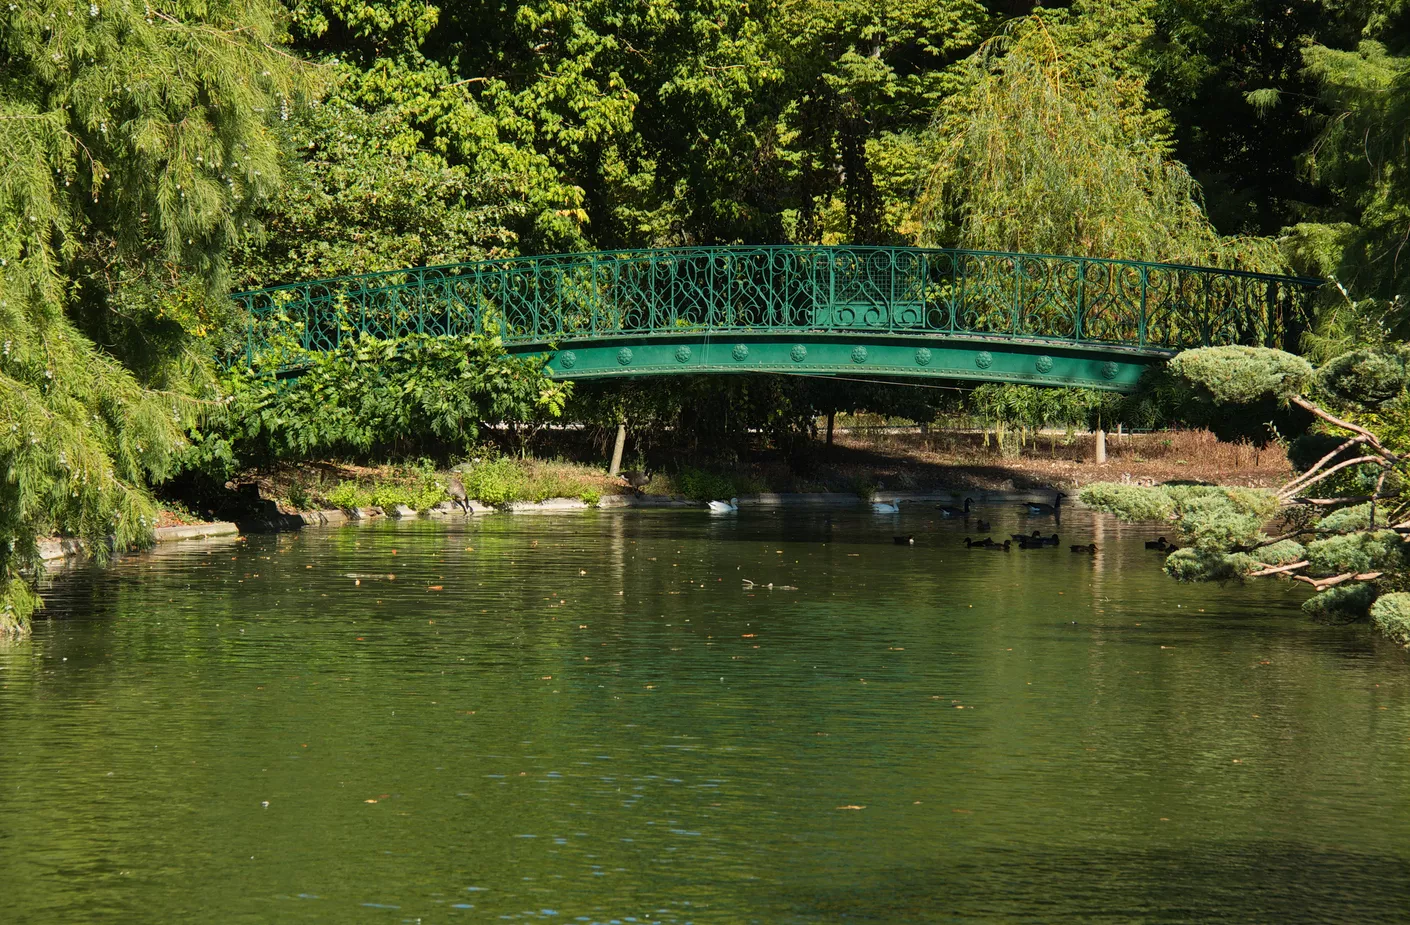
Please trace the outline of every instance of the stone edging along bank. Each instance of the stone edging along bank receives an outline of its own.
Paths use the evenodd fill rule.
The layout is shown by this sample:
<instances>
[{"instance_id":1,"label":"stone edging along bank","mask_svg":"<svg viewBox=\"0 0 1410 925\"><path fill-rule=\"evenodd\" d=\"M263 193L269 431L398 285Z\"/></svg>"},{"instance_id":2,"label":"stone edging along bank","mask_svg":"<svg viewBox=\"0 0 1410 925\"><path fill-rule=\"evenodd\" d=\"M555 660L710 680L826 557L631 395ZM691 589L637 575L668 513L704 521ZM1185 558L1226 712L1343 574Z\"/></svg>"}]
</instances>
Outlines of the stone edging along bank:
<instances>
[{"instance_id":1,"label":"stone edging along bank","mask_svg":"<svg viewBox=\"0 0 1410 925\"><path fill-rule=\"evenodd\" d=\"M237 524L225 522L214 522L204 524L184 525L156 528L154 532L154 542L165 543L191 539L199 539L239 535ZM61 537L42 540L38 543L41 559L46 563L79 556L87 551L84 542L78 539Z\"/></svg>"}]
</instances>

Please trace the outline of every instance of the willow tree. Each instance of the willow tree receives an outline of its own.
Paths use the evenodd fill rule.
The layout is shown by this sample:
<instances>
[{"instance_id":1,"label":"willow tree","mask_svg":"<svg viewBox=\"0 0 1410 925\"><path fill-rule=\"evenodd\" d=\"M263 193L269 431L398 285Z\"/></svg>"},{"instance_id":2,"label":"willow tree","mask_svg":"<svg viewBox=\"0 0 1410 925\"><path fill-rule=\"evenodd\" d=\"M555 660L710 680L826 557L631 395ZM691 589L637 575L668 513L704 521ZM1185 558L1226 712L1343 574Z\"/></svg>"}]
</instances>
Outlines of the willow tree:
<instances>
[{"instance_id":1,"label":"willow tree","mask_svg":"<svg viewBox=\"0 0 1410 925\"><path fill-rule=\"evenodd\" d=\"M201 344L224 312L225 249L245 231L251 209L273 190L278 180L278 148L270 125L292 106L302 78L296 63L282 52L281 7L270 0L94 0L90 3L25 0L0 15L0 321L0 631L23 631L38 600L28 579L39 566L36 538L50 531L85 537L96 554L150 537L155 511L145 486L169 473L185 432L199 413L198 395L207 351Z\"/></svg>"},{"instance_id":2,"label":"willow tree","mask_svg":"<svg viewBox=\"0 0 1410 925\"><path fill-rule=\"evenodd\" d=\"M1283 266L1276 247L1267 239L1220 237L1206 217L1199 188L1184 166L1173 160L1164 114L1150 108L1135 49L1150 31L1146 2L1079 4L1092 10L1038 11L987 42L966 63L961 90L946 100L928 134L929 168L918 197L912 229L922 244L967 248L1264 268Z\"/></svg>"},{"instance_id":3,"label":"willow tree","mask_svg":"<svg viewBox=\"0 0 1410 925\"><path fill-rule=\"evenodd\" d=\"M1388 634L1410 644L1410 542L1410 427L1410 348L1398 345L1349 352L1314 370L1305 359L1267 348L1221 347L1185 351L1171 360L1171 371L1197 393L1233 413L1271 398L1304 411L1313 425L1290 444L1289 455L1299 473L1276 490L1178 484L1150 487L1103 483L1086 487L1082 501L1130 521L1160 521L1179 537L1179 548L1166 558L1165 571L1179 580L1197 581L1279 576L1303 582L1319 592L1303 606L1310 613L1330 619L1359 619L1371 614ZM1388 592L1386 605L1371 609L1378 596Z\"/></svg>"}]
</instances>

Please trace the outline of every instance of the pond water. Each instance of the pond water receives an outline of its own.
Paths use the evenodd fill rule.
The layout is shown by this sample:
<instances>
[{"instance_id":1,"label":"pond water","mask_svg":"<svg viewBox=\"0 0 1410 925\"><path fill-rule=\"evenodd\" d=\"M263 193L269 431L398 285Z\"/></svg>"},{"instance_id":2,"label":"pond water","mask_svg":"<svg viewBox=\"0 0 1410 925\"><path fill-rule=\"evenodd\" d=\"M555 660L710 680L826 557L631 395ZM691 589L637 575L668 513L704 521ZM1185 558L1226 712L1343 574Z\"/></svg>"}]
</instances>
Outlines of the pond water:
<instances>
[{"instance_id":1,"label":"pond water","mask_svg":"<svg viewBox=\"0 0 1410 925\"><path fill-rule=\"evenodd\" d=\"M1146 531L1073 510L1063 518L1061 548L1005 554L964 550L965 528L921 505L898 516L845 512L624 512L365 525L170 547L57 578L32 638L0 650L0 920L7 922L566 922L629 923L1405 921L1410 917L1410 658L1367 628L1309 624L1297 609L1305 594L1290 583L1185 587L1164 577ZM1052 527L1007 505L994 512L996 533ZM1095 540L1097 556L1073 555L1066 544Z\"/></svg>"}]
</instances>

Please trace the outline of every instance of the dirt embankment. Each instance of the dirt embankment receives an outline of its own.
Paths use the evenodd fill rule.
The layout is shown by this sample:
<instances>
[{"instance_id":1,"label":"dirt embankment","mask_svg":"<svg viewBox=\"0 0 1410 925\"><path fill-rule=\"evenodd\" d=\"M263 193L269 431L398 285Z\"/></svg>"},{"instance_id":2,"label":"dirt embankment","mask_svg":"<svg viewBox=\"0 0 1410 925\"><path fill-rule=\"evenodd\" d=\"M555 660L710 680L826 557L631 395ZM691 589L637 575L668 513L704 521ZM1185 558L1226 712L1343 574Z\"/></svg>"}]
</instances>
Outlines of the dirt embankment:
<instances>
[{"instance_id":1,"label":"dirt embankment","mask_svg":"<svg viewBox=\"0 0 1410 925\"><path fill-rule=\"evenodd\" d=\"M1015 457L1001 456L992 438L987 448L981 434L943 431L920 434L838 435L831 459L825 466L834 480L872 478L880 488L896 489L944 487L999 490L1047 487L1070 488L1102 480L1157 484L1175 479L1254 487L1277 487L1290 477L1291 469L1283 449L1275 445L1261 449L1249 445L1219 442L1210 432L1201 430L1161 432L1107 437L1107 462L1101 466L1094 463L1095 437L1087 433L1067 439L1061 434L1039 435Z\"/></svg>"}]
</instances>

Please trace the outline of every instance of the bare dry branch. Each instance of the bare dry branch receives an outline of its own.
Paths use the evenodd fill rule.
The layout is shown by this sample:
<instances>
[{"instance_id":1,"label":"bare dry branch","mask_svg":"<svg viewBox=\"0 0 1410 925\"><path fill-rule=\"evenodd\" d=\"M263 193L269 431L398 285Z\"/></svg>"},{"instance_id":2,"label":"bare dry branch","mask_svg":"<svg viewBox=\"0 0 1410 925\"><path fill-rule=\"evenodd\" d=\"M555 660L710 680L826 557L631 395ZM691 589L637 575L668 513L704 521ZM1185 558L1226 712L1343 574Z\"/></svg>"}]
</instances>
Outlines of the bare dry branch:
<instances>
[{"instance_id":1,"label":"bare dry branch","mask_svg":"<svg viewBox=\"0 0 1410 925\"><path fill-rule=\"evenodd\" d=\"M1352 437L1332 451L1328 453L1300 475L1286 483L1278 492L1281 495L1290 495L1296 490L1295 486L1312 476L1326 464L1336 456L1353 445L1366 442L1365 438L1358 435Z\"/></svg>"},{"instance_id":2,"label":"bare dry branch","mask_svg":"<svg viewBox=\"0 0 1410 925\"><path fill-rule=\"evenodd\" d=\"M1299 395L1293 395L1289 400L1317 416L1347 431L1359 434L1381 454L1392 461L1398 461L1399 457L1382 446L1378 438L1367 429L1338 418L1327 412L1314 403Z\"/></svg>"},{"instance_id":3,"label":"bare dry branch","mask_svg":"<svg viewBox=\"0 0 1410 925\"><path fill-rule=\"evenodd\" d=\"M1302 491L1343 469L1350 466L1368 463L1373 463L1383 466L1387 465L1386 459L1376 456L1364 456L1353 460L1348 460L1327 469L1315 478L1298 487L1295 491ZM1291 496L1283 496L1280 492L1280 496L1285 500Z\"/></svg>"},{"instance_id":4,"label":"bare dry branch","mask_svg":"<svg viewBox=\"0 0 1410 925\"><path fill-rule=\"evenodd\" d=\"M1337 498L1298 498L1290 499L1292 504L1303 505L1329 506L1343 504L1359 504L1375 499L1385 500L1396 496L1392 493L1384 493L1377 495L1346 496ZM1406 524L1410 525L1409 520Z\"/></svg>"},{"instance_id":5,"label":"bare dry branch","mask_svg":"<svg viewBox=\"0 0 1410 925\"><path fill-rule=\"evenodd\" d=\"M1382 572L1355 573L1349 572L1327 578L1321 579L1315 579L1307 576L1297 575L1291 576L1296 580L1303 581L1312 585L1319 591L1353 580L1360 581L1368 581L1376 579L1382 576Z\"/></svg>"},{"instance_id":6,"label":"bare dry branch","mask_svg":"<svg viewBox=\"0 0 1410 925\"><path fill-rule=\"evenodd\" d=\"M1307 566L1310 562L1307 560L1302 560L1297 562L1280 566L1272 566L1262 562L1256 563L1263 567L1260 571L1249 573L1248 577L1259 577L1289 572Z\"/></svg>"}]
</instances>

